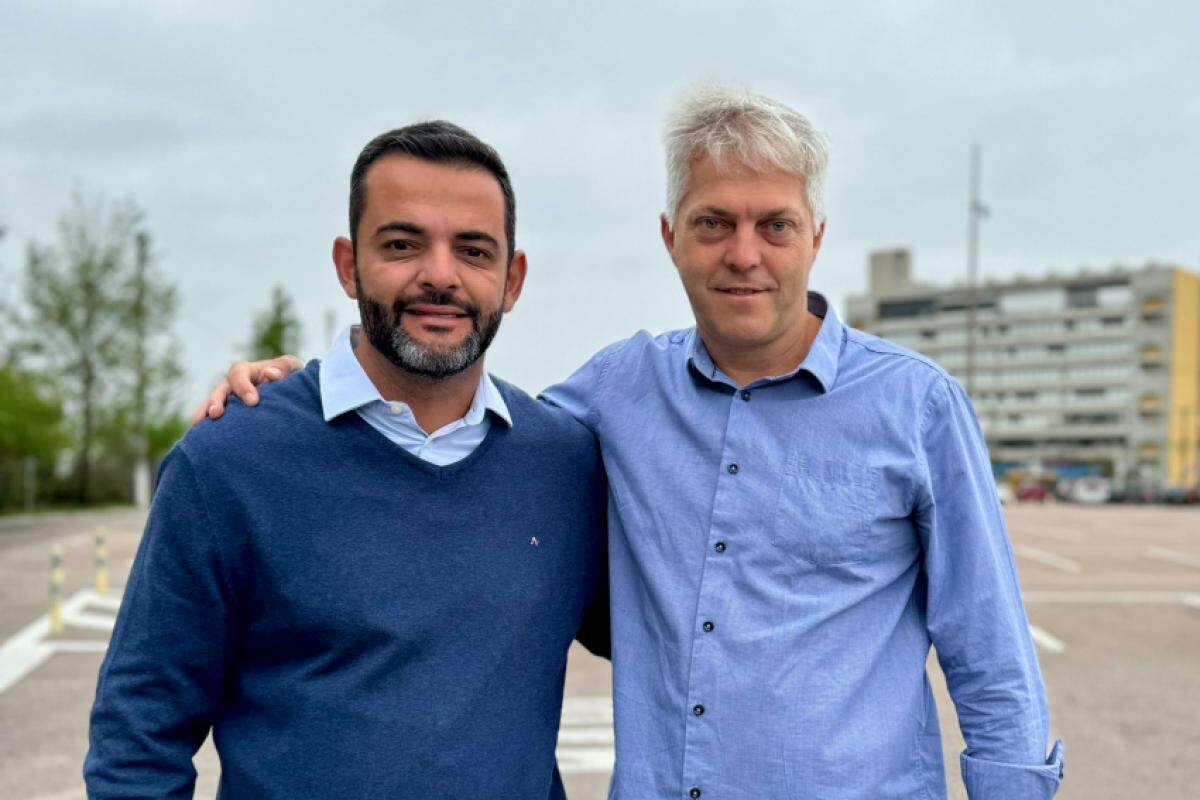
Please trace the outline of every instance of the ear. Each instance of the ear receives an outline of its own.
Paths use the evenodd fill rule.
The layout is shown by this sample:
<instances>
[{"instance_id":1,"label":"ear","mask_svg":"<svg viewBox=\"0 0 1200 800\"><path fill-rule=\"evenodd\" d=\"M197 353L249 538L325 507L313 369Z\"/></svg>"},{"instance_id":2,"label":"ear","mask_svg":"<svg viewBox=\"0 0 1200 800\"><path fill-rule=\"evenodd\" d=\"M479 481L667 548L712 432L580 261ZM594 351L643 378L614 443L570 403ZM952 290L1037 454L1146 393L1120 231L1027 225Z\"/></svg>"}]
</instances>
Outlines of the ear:
<instances>
[{"instance_id":1,"label":"ear","mask_svg":"<svg viewBox=\"0 0 1200 800\"><path fill-rule=\"evenodd\" d=\"M825 232L826 221L822 220L815 230L813 240L813 250L815 255L819 251L823 241L824 232Z\"/></svg>"},{"instance_id":2,"label":"ear","mask_svg":"<svg viewBox=\"0 0 1200 800\"><path fill-rule=\"evenodd\" d=\"M333 243L332 256L339 282L347 296L353 299L357 299L357 286L355 278L356 262L354 246L348 237L337 237Z\"/></svg>"},{"instance_id":3,"label":"ear","mask_svg":"<svg viewBox=\"0 0 1200 800\"><path fill-rule=\"evenodd\" d=\"M675 233L672 229L669 221L667 215L664 213L660 215L660 232L664 243L669 253L673 252L675 237Z\"/></svg>"},{"instance_id":4,"label":"ear","mask_svg":"<svg viewBox=\"0 0 1200 800\"><path fill-rule=\"evenodd\" d=\"M508 268L504 297L503 310L506 313L512 310L520 296L527 273L527 261L525 253L517 249Z\"/></svg>"}]
</instances>

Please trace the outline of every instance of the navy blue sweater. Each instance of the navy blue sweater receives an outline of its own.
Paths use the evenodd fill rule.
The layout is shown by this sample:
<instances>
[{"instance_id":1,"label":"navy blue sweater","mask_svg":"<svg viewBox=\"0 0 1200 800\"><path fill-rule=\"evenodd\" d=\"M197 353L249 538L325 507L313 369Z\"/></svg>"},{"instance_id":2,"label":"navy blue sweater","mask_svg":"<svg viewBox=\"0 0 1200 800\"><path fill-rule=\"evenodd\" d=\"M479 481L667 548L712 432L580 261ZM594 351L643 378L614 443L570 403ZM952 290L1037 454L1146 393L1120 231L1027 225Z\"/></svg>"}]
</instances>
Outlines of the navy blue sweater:
<instances>
[{"instance_id":1,"label":"navy blue sweater","mask_svg":"<svg viewBox=\"0 0 1200 800\"><path fill-rule=\"evenodd\" d=\"M603 473L592 434L566 414L498 381L515 425L492 424L486 439L466 459L444 468L428 464L390 442L353 413L323 421L314 364L265 390L257 410L232 403L222 420L199 424L168 455L99 680L84 771L90 798L191 798L195 777L191 759L211 727L222 765L221 798L225 800L512 798L539 800L564 796L554 758L567 650L572 638L594 629L593 650L607 647Z\"/></svg>"}]
</instances>

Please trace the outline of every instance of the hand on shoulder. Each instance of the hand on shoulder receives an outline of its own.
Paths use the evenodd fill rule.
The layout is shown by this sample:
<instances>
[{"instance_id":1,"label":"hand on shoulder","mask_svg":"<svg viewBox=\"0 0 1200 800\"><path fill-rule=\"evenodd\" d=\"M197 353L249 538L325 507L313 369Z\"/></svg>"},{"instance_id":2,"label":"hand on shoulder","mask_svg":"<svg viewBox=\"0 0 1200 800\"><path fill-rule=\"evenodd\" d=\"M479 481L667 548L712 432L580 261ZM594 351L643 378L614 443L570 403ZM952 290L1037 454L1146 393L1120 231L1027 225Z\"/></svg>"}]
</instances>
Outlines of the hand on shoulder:
<instances>
[{"instance_id":1,"label":"hand on shoulder","mask_svg":"<svg viewBox=\"0 0 1200 800\"><path fill-rule=\"evenodd\" d=\"M248 407L258 404L259 397L256 386L279 380L291 373L301 370L305 364L295 355L285 354L275 358L249 362L237 362L232 365L224 377L211 392L205 402L199 405L190 419L193 425L205 418L216 419L222 416L229 396L235 393Z\"/></svg>"}]
</instances>

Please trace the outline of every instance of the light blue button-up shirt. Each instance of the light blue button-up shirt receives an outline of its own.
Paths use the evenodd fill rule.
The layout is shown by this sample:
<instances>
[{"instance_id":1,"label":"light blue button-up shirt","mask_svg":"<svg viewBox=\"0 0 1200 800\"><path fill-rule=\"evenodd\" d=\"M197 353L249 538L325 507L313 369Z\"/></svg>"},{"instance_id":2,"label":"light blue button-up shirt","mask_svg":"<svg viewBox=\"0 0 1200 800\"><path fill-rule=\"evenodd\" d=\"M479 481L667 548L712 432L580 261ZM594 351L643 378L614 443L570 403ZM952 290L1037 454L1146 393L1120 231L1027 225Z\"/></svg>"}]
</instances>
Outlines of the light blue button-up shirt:
<instances>
[{"instance_id":1,"label":"light blue button-up shirt","mask_svg":"<svg viewBox=\"0 0 1200 800\"><path fill-rule=\"evenodd\" d=\"M616 761L612 795L623 800L745 799L872 800L946 797L939 728L925 664L932 642L946 676L968 748L961 760L965 784L973 800L1031 800L1053 796L1061 777L1061 742L1047 755L1049 728L1044 691L986 450L968 397L942 369L919 355L843 325L819 295L811 294L810 309L825 318L809 353L796 371L739 387L715 365L693 328L654 337L644 332L606 349L544 397L586 422L599 437L608 474Z\"/></svg>"},{"instance_id":2,"label":"light blue button-up shirt","mask_svg":"<svg viewBox=\"0 0 1200 800\"><path fill-rule=\"evenodd\" d=\"M397 401L385 401L362 367L354 353L351 339L357 337L358 327L351 326L340 333L320 364L319 379L323 416L328 421L352 410L356 411L365 421L391 441L423 460L441 466L457 462L471 453L485 439L491 423L489 410L510 427L512 422L506 403L488 374L484 371L467 414L429 434L421 428L407 404Z\"/></svg>"}]
</instances>

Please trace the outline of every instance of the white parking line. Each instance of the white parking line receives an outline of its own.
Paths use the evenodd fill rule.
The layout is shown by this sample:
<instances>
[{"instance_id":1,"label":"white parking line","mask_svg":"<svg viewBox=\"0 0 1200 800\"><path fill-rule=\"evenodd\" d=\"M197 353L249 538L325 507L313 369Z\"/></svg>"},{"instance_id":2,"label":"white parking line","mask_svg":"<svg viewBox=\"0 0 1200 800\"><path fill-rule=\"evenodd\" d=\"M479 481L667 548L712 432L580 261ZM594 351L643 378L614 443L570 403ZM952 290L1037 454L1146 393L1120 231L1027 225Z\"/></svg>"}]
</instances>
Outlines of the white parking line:
<instances>
[{"instance_id":1,"label":"white parking line","mask_svg":"<svg viewBox=\"0 0 1200 800\"><path fill-rule=\"evenodd\" d=\"M0 647L0 693L9 688L42 663L52 654L51 650L43 645L41 641L49 632L50 628L48 618L42 617L22 630L12 637Z\"/></svg>"},{"instance_id":2,"label":"white parking line","mask_svg":"<svg viewBox=\"0 0 1200 800\"><path fill-rule=\"evenodd\" d=\"M56 652L103 652L106 647L106 641L47 641L46 637L50 635L50 624L47 616L42 616L27 626L0 646L0 693L10 688L43 663ZM61 610L62 619L66 625L111 631L112 623L104 616L83 611L87 606L113 607L111 598L98 595L93 590L82 590L63 602Z\"/></svg>"},{"instance_id":3,"label":"white parking line","mask_svg":"<svg viewBox=\"0 0 1200 800\"><path fill-rule=\"evenodd\" d=\"M1066 647L1065 643L1038 626L1030 625L1029 629L1035 644L1052 653L1057 654L1065 653Z\"/></svg>"},{"instance_id":4,"label":"white parking line","mask_svg":"<svg viewBox=\"0 0 1200 800\"><path fill-rule=\"evenodd\" d=\"M103 640L83 640L75 641L57 640L46 644L53 653L63 652L70 653L102 653L106 652L108 646L108 642Z\"/></svg>"},{"instance_id":5,"label":"white parking line","mask_svg":"<svg viewBox=\"0 0 1200 800\"><path fill-rule=\"evenodd\" d=\"M1145 551L1145 556L1152 559L1166 562L1200 569L1200 557L1161 547L1155 546L1150 546Z\"/></svg>"},{"instance_id":6,"label":"white parking line","mask_svg":"<svg viewBox=\"0 0 1200 800\"><path fill-rule=\"evenodd\" d=\"M603 748L557 749L556 754L560 774L608 774L613 770L615 759L615 753L611 747Z\"/></svg>"},{"instance_id":7,"label":"white parking line","mask_svg":"<svg viewBox=\"0 0 1200 800\"><path fill-rule=\"evenodd\" d=\"M562 720L556 753L560 772L564 774L606 774L612 771L615 758L612 719L612 699L606 696L564 697Z\"/></svg>"},{"instance_id":8,"label":"white parking line","mask_svg":"<svg viewBox=\"0 0 1200 800\"><path fill-rule=\"evenodd\" d=\"M611 725L613 721L613 710L612 699L607 696L574 696L563 698L562 724L566 726L575 725Z\"/></svg>"},{"instance_id":9,"label":"white parking line","mask_svg":"<svg viewBox=\"0 0 1200 800\"><path fill-rule=\"evenodd\" d=\"M1190 606L1200 604L1200 594L1188 592L1150 591L1079 591L1034 590L1022 592L1022 598L1027 603L1040 603L1111 604L1184 604Z\"/></svg>"},{"instance_id":10,"label":"white parking line","mask_svg":"<svg viewBox=\"0 0 1200 800\"><path fill-rule=\"evenodd\" d=\"M1026 559L1070 573L1077 574L1082 573L1082 565L1078 562L1041 549L1024 545L1016 545L1013 550L1017 555Z\"/></svg>"},{"instance_id":11,"label":"white parking line","mask_svg":"<svg viewBox=\"0 0 1200 800\"><path fill-rule=\"evenodd\" d=\"M579 728L565 727L560 730L558 741L560 747L565 744L574 745L592 745L596 744L611 745L614 739L612 727L596 727Z\"/></svg>"}]
</instances>

